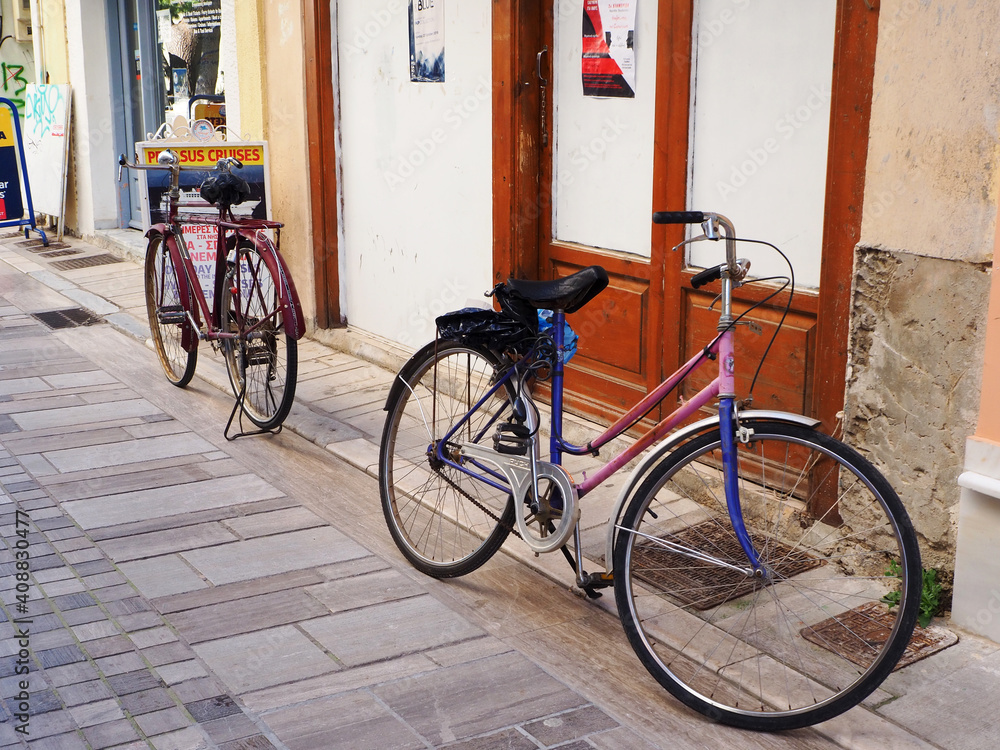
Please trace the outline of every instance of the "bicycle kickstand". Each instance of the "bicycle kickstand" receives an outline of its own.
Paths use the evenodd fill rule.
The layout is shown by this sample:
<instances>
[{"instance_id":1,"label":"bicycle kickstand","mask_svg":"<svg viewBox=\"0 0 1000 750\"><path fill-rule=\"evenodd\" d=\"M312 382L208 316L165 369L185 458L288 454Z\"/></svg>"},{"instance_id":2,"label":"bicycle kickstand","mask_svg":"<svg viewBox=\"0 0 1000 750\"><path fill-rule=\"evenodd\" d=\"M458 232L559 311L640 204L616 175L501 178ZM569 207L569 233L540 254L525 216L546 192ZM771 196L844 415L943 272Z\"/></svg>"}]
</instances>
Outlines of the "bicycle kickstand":
<instances>
[{"instance_id":1,"label":"bicycle kickstand","mask_svg":"<svg viewBox=\"0 0 1000 750\"><path fill-rule=\"evenodd\" d=\"M281 432L283 425L279 425L275 428L269 429L258 429L250 431L245 430L243 424L243 416L244 412L243 405L245 400L246 386L244 377L244 382L237 397L232 411L227 422L224 432L224 436L227 441L233 441L241 437L252 436L268 433L273 434L278 434ZM237 413L239 413L238 425L240 432L230 436L230 430L236 417Z\"/></svg>"}]
</instances>

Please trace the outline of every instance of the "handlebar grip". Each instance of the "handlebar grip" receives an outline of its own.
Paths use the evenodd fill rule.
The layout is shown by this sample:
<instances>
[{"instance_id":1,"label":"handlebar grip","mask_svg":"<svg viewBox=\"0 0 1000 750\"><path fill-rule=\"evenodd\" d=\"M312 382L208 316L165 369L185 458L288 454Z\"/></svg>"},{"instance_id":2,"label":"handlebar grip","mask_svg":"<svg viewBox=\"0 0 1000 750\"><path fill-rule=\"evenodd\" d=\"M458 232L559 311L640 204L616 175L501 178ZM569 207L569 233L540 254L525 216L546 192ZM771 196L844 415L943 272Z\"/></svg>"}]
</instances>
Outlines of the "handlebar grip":
<instances>
[{"instance_id":1,"label":"handlebar grip","mask_svg":"<svg viewBox=\"0 0 1000 750\"><path fill-rule=\"evenodd\" d=\"M726 267L724 263L721 265L705 269L694 276L691 280L691 286L696 289L713 281L720 279L722 270Z\"/></svg>"},{"instance_id":2,"label":"handlebar grip","mask_svg":"<svg viewBox=\"0 0 1000 750\"><path fill-rule=\"evenodd\" d=\"M652 220L654 224L695 224L705 222L705 216L704 212L698 211L658 211L653 214Z\"/></svg>"},{"instance_id":3,"label":"handlebar grip","mask_svg":"<svg viewBox=\"0 0 1000 750\"><path fill-rule=\"evenodd\" d=\"M119 166L127 166L128 162L126 157L124 153L123 153L119 155L118 162Z\"/></svg>"}]
</instances>

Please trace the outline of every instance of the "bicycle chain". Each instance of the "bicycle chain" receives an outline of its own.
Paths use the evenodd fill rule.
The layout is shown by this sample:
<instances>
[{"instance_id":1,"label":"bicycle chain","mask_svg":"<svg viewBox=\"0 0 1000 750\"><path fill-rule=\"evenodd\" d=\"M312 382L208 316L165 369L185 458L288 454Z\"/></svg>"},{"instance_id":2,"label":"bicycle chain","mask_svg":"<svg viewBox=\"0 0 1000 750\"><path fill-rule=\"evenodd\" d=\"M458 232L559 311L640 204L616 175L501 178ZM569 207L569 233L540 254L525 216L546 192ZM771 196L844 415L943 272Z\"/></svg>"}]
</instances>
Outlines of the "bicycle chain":
<instances>
[{"instance_id":1,"label":"bicycle chain","mask_svg":"<svg viewBox=\"0 0 1000 750\"><path fill-rule=\"evenodd\" d=\"M444 474L439 468L434 471L447 483L461 495L467 499L488 516L497 522L497 524L505 528L508 533L512 533L519 539L524 539L513 524L505 523L492 511L463 489L449 477Z\"/></svg>"}]
</instances>

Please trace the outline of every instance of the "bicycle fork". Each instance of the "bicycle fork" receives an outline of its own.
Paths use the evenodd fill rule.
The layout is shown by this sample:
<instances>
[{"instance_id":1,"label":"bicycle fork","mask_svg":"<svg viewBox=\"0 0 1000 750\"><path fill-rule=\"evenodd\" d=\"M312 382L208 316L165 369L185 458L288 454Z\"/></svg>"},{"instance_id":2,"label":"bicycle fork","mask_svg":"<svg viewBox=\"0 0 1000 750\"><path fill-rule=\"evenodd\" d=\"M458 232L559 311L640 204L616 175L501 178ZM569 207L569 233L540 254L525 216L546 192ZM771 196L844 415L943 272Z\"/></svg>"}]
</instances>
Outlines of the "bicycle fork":
<instances>
[{"instance_id":1,"label":"bicycle fork","mask_svg":"<svg viewBox=\"0 0 1000 750\"><path fill-rule=\"evenodd\" d=\"M724 489L728 514L736 537L751 567L753 577L766 578L769 574L762 565L744 521L740 498L739 475L739 458L737 444L737 432L739 428L735 407L735 356L733 344L733 332L725 311L720 327L726 326L720 338L719 347L719 407Z\"/></svg>"}]
</instances>

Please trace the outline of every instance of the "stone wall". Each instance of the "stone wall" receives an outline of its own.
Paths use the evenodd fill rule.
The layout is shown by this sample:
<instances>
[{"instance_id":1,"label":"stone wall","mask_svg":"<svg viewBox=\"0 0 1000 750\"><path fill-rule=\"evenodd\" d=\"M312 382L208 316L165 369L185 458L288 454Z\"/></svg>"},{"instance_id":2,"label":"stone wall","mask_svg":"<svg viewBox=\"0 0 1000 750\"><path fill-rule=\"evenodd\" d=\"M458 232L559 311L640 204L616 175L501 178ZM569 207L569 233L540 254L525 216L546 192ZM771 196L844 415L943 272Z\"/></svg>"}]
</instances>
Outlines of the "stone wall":
<instances>
[{"instance_id":1,"label":"stone wall","mask_svg":"<svg viewBox=\"0 0 1000 750\"><path fill-rule=\"evenodd\" d=\"M962 470L966 438L974 431L979 401L983 341L990 279L987 267L973 263L932 258L901 251L859 246L856 256L845 430L848 442L860 448L890 480L906 506L921 538L924 565L948 571L953 567L956 510L959 494L957 479Z\"/></svg>"},{"instance_id":2,"label":"stone wall","mask_svg":"<svg viewBox=\"0 0 1000 750\"><path fill-rule=\"evenodd\" d=\"M847 386L845 432L849 441L873 459L900 494L920 534L925 566L951 571L953 563L959 475L963 464L965 439L975 431L981 385L982 357L996 216L1000 96L995 84L1000 78L1000 32L994 3L917 0L882 0L861 239L856 253Z\"/></svg>"}]
</instances>

